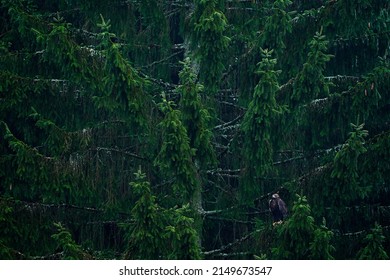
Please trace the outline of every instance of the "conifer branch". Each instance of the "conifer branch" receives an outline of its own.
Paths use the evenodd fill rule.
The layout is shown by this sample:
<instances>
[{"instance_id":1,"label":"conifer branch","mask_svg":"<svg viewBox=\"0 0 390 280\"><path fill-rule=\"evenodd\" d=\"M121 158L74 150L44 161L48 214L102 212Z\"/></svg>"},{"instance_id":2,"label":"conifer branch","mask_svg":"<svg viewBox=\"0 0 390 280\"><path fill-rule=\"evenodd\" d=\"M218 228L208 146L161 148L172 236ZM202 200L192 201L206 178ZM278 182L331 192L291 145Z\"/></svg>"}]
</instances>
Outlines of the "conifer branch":
<instances>
[{"instance_id":1,"label":"conifer branch","mask_svg":"<svg viewBox=\"0 0 390 280\"><path fill-rule=\"evenodd\" d=\"M302 155L302 156L293 157L288 159L274 162L273 163L274 167L276 165L279 165L292 162L295 161L305 159L305 156Z\"/></svg>"},{"instance_id":2,"label":"conifer branch","mask_svg":"<svg viewBox=\"0 0 390 280\"><path fill-rule=\"evenodd\" d=\"M343 82L347 80L355 82L361 80L361 77L357 76L341 75L337 75L335 76L327 76L323 78L326 80L328 80L333 82L337 81L341 81Z\"/></svg>"},{"instance_id":3,"label":"conifer branch","mask_svg":"<svg viewBox=\"0 0 390 280\"><path fill-rule=\"evenodd\" d=\"M235 253L219 253L212 255L215 257L225 257L223 258L233 257L244 256L253 255L253 253L251 252L237 252Z\"/></svg>"},{"instance_id":4,"label":"conifer branch","mask_svg":"<svg viewBox=\"0 0 390 280\"><path fill-rule=\"evenodd\" d=\"M5 249L7 251L13 252L11 253L21 258L22 259L27 259L26 256L26 255L19 251L13 248L11 248L7 246L6 246L1 242L0 241L0 246L4 248L3 250Z\"/></svg>"},{"instance_id":5,"label":"conifer branch","mask_svg":"<svg viewBox=\"0 0 390 280\"><path fill-rule=\"evenodd\" d=\"M64 251L62 251L60 252L44 256L35 256L30 259L34 260L59 260L63 258L65 254Z\"/></svg>"},{"instance_id":6,"label":"conifer branch","mask_svg":"<svg viewBox=\"0 0 390 280\"><path fill-rule=\"evenodd\" d=\"M167 61L176 56L181 54L184 50L180 50L180 51L174 53L158 61L154 61L151 63L147 65L142 66L139 68L143 69L146 68L150 68L154 66L162 63Z\"/></svg>"},{"instance_id":7,"label":"conifer branch","mask_svg":"<svg viewBox=\"0 0 390 280\"><path fill-rule=\"evenodd\" d=\"M211 174L228 173L237 173L241 172L241 169L225 169L217 168L219 169L209 170L208 169L207 174Z\"/></svg>"},{"instance_id":8,"label":"conifer branch","mask_svg":"<svg viewBox=\"0 0 390 280\"><path fill-rule=\"evenodd\" d=\"M356 237L367 234L370 230L363 230L355 232L341 233L339 230L335 229L333 230L331 231L335 232L335 234L339 236L352 237ZM388 231L389 229L390 231L390 226L382 226L382 230Z\"/></svg>"},{"instance_id":9,"label":"conifer branch","mask_svg":"<svg viewBox=\"0 0 390 280\"><path fill-rule=\"evenodd\" d=\"M141 72L138 72L139 76L156 84L164 88L169 91L175 90L177 86L177 85L164 81L161 79L157 79L149 76Z\"/></svg>"},{"instance_id":10,"label":"conifer branch","mask_svg":"<svg viewBox=\"0 0 390 280\"><path fill-rule=\"evenodd\" d=\"M251 8L247 7L228 7L227 10L230 11L243 11L258 12L260 9Z\"/></svg>"},{"instance_id":11,"label":"conifer branch","mask_svg":"<svg viewBox=\"0 0 390 280\"><path fill-rule=\"evenodd\" d=\"M225 209L214 210L210 210L206 211L204 210L201 214L204 216L214 215L219 214L230 211L232 210L240 207L239 205L235 205L237 206L233 206Z\"/></svg>"},{"instance_id":12,"label":"conifer branch","mask_svg":"<svg viewBox=\"0 0 390 280\"><path fill-rule=\"evenodd\" d=\"M147 159L139 155L123 150L116 149L112 148L102 147L96 147L98 148L90 149L89 150L89 151L93 151L98 152L102 151L109 152L113 152L122 154L127 156L132 157L143 160L145 160Z\"/></svg>"},{"instance_id":13,"label":"conifer branch","mask_svg":"<svg viewBox=\"0 0 390 280\"><path fill-rule=\"evenodd\" d=\"M14 255L18 256L20 259L25 260L31 259L32 260L56 260L60 259L64 256L64 252L63 251L44 256L38 256L28 257L23 253L13 248L8 247L1 243L0 242L0 246L4 248L5 250L9 251Z\"/></svg>"},{"instance_id":14,"label":"conifer branch","mask_svg":"<svg viewBox=\"0 0 390 280\"><path fill-rule=\"evenodd\" d=\"M59 204L51 204L36 202L31 202L16 200L11 200L0 196L0 200L17 205L21 205L27 209L43 208L48 209L70 209L81 210L89 212L104 213L105 211L106 210L102 209L91 207L81 206L63 203ZM125 212L117 212L116 214L127 216L130 216L130 214Z\"/></svg>"},{"instance_id":15,"label":"conifer branch","mask_svg":"<svg viewBox=\"0 0 390 280\"><path fill-rule=\"evenodd\" d=\"M219 253L220 253L233 247L239 245L245 241L249 239L256 233L260 232L260 230L256 230L246 235L241 238L234 241L225 245L224 245L218 249L213 250L205 252L202 253L206 256L213 255Z\"/></svg>"},{"instance_id":16,"label":"conifer branch","mask_svg":"<svg viewBox=\"0 0 390 280\"><path fill-rule=\"evenodd\" d=\"M207 216L208 219L215 220L223 222L228 222L242 224L255 224L255 222L251 221L247 221L232 219L225 218L212 216Z\"/></svg>"},{"instance_id":17,"label":"conifer branch","mask_svg":"<svg viewBox=\"0 0 390 280\"><path fill-rule=\"evenodd\" d=\"M219 101L220 104L222 104L236 108L240 110L246 110L246 108L238 105L238 104L230 102L224 101Z\"/></svg>"},{"instance_id":18,"label":"conifer branch","mask_svg":"<svg viewBox=\"0 0 390 280\"><path fill-rule=\"evenodd\" d=\"M234 119L230 121L220 125L215 126L214 129L215 130L225 130L228 128L226 127L232 128L236 128L236 126L231 126L234 124L238 121L242 119L243 118L245 114L242 114L240 115Z\"/></svg>"}]
</instances>

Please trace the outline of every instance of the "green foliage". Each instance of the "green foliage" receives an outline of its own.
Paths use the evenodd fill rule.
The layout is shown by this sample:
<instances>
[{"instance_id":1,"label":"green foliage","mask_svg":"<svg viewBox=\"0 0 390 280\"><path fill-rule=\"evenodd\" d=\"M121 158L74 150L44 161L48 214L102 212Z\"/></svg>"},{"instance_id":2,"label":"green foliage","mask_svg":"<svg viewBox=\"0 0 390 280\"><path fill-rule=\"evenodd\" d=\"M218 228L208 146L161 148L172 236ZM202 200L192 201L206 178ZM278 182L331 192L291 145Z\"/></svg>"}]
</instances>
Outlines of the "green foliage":
<instances>
[{"instance_id":1,"label":"green foliage","mask_svg":"<svg viewBox=\"0 0 390 280\"><path fill-rule=\"evenodd\" d=\"M384 249L383 244L385 240L385 236L383 235L383 231L381 226L380 225L376 223L374 228L372 229L370 233L368 233L364 240L366 244L366 246L361 249L358 253L358 259L363 260L388 260L389 258L388 254L387 253Z\"/></svg>"},{"instance_id":2,"label":"green foliage","mask_svg":"<svg viewBox=\"0 0 390 280\"><path fill-rule=\"evenodd\" d=\"M349 203L358 198L362 198L368 193L369 189L365 186L360 184L359 179L359 172L358 166L359 162L359 157L367 151L364 146L365 142L365 138L368 134L368 131L363 129L364 124L358 125L350 124L353 130L349 135L348 139L341 150L335 155L334 161L334 165L331 177L336 179L336 183L331 192L331 196L334 198L336 205L341 206Z\"/></svg>"},{"instance_id":3,"label":"green foliage","mask_svg":"<svg viewBox=\"0 0 390 280\"><path fill-rule=\"evenodd\" d=\"M81 246L77 245L75 241L74 241L70 232L60 223L54 223L54 224L57 229L57 233L53 234L52 237L56 242L58 245L57 250L61 250L62 252L62 259L71 260L89 259L87 254L82 250Z\"/></svg>"},{"instance_id":4,"label":"green foliage","mask_svg":"<svg viewBox=\"0 0 390 280\"><path fill-rule=\"evenodd\" d=\"M159 64L154 63L155 61L164 60L169 56L172 49L171 37L179 30L174 30L170 29L170 26L172 18L166 16L169 11L169 2L158 0L146 0L144 1L140 1L136 4L137 10L134 12L133 19L129 22L134 25L134 32L137 34L132 34L129 36L129 40L133 45L132 49L129 50L132 60L153 76L167 80L171 78L169 74L170 70L170 66L169 63ZM123 24L127 27L129 20L128 18L124 18ZM179 61L175 56L171 61Z\"/></svg>"},{"instance_id":5,"label":"green foliage","mask_svg":"<svg viewBox=\"0 0 390 280\"><path fill-rule=\"evenodd\" d=\"M275 259L307 259L311 256L310 245L314 239L316 227L311 212L311 208L308 203L306 197L297 195L297 199L293 205L291 217L281 225L277 225L276 232L277 247L273 247L272 252ZM319 236L318 231L317 233L317 239ZM312 246L313 250L316 247Z\"/></svg>"},{"instance_id":6,"label":"green foliage","mask_svg":"<svg viewBox=\"0 0 390 280\"><path fill-rule=\"evenodd\" d=\"M191 19L191 24L194 31L192 41L195 45L195 51L196 55L199 59L200 68L199 73L201 80L204 84L208 92L215 94L218 88L222 72L225 68L223 61L225 52L231 39L225 35L227 26L228 24L227 19L223 13L219 8L219 0L197 0L195 10Z\"/></svg>"},{"instance_id":7,"label":"green foliage","mask_svg":"<svg viewBox=\"0 0 390 280\"><path fill-rule=\"evenodd\" d=\"M369 73L365 76L363 80L356 84L353 89L352 103L352 107L357 119L365 121L369 118L371 114L375 114L376 111L380 105L380 102L384 102L388 99L389 95L385 88L386 88L389 83L390 73L390 62L387 60L379 57L376 67Z\"/></svg>"},{"instance_id":8,"label":"green foliage","mask_svg":"<svg viewBox=\"0 0 390 280\"><path fill-rule=\"evenodd\" d=\"M366 165L367 161L364 159L368 156L367 143L366 138L368 137L368 133L363 124L359 125L351 124L352 132L350 132L345 144L341 145L337 152L332 153L329 157L329 162L323 169L313 173L317 178L312 182L316 187L309 191L311 197L316 219L325 216L331 227L347 227L355 222L345 218L351 215L358 215L352 211L348 207L369 196L373 189L372 186L376 184L376 180L382 181L380 174L375 181L367 180L366 174L370 177L374 176L370 168L378 169L377 166Z\"/></svg>"},{"instance_id":9,"label":"green foliage","mask_svg":"<svg viewBox=\"0 0 390 280\"><path fill-rule=\"evenodd\" d=\"M149 183L145 179L145 175L139 170L136 174L136 181L130 183L131 188L139 197L131 211L133 217L135 222L131 229L130 233L128 233L128 244L125 256L126 259L159 259L163 253L164 240L162 234L166 221L163 213L155 201L156 197L151 192Z\"/></svg>"},{"instance_id":10,"label":"green foliage","mask_svg":"<svg viewBox=\"0 0 390 280\"><path fill-rule=\"evenodd\" d=\"M0 259L14 259L15 257L12 247L12 236L16 235L20 235L18 229L18 225L13 217L14 213L14 210L9 203L7 199L0 198L0 237L1 235L0 244Z\"/></svg>"},{"instance_id":11,"label":"green foliage","mask_svg":"<svg viewBox=\"0 0 390 280\"><path fill-rule=\"evenodd\" d=\"M367 23L374 19L373 16L375 8L373 6L375 3L375 1L365 0L356 1L346 0L341 1L337 1L335 4L335 10L338 12L333 16L337 17L337 21L334 22L337 26L345 32L347 36L355 36L370 31L370 25Z\"/></svg>"},{"instance_id":12,"label":"green foliage","mask_svg":"<svg viewBox=\"0 0 390 280\"><path fill-rule=\"evenodd\" d=\"M389 102L390 98L389 41L389 2L380 0L336 1L284 0L256 1L199 0L195 1L159 0L133 1L114 0L82 1L0 0L0 257L11 259L93 258L172 259L231 258L255 256L255 258L318 259L385 258L389 253L389 197L390 167ZM272 228L266 201L270 193L280 192L293 214L283 223ZM364 241L364 231L376 223L382 227L380 234L378 225ZM294 207L289 206L291 193L301 193ZM67 226L59 227L53 239L53 222ZM349 123L366 124L353 127L350 135ZM325 216L327 224L316 225ZM82 252L85 247L94 257ZM144 169L134 177L140 165Z\"/></svg>"},{"instance_id":13,"label":"green foliage","mask_svg":"<svg viewBox=\"0 0 390 280\"><path fill-rule=\"evenodd\" d=\"M198 232L194 229L194 220L191 216L191 211L189 205L185 205L181 208L168 209L168 212L171 217L170 225L167 226L165 236L170 242L171 248L167 250L168 254L167 259L177 259L181 260L186 259L201 259L201 248L200 248Z\"/></svg>"},{"instance_id":14,"label":"green foliage","mask_svg":"<svg viewBox=\"0 0 390 280\"><path fill-rule=\"evenodd\" d=\"M102 32L99 35L101 41L100 46L101 56L104 60L103 65L102 81L101 88L97 88L102 92L102 96L95 96L94 99L99 109L100 108L106 108L111 111L120 110L129 111L131 114L131 120L138 125L144 125L144 121L142 108L143 100L143 92L142 90L144 82L139 76L137 72L123 56L120 50L120 44L112 42L116 34L110 33L110 21L105 21L102 15L101 18L102 23L98 24Z\"/></svg>"},{"instance_id":15,"label":"green foliage","mask_svg":"<svg viewBox=\"0 0 390 280\"><path fill-rule=\"evenodd\" d=\"M84 32L67 12L50 13L50 4L38 12L44 6L30 5L33 1L1 1L0 17L8 23L0 28L9 35L1 39L0 96L0 137L5 141L0 141L0 178L1 184L0 195L15 197L21 200L20 204L35 203L31 213L25 209L20 210L15 220L20 236L15 231L8 241L2 238L2 244L10 248L10 255L26 258L41 254L50 254L55 242L50 236L48 224L52 225L52 220L59 221L65 220L71 233L77 232L76 240L89 241L96 250L103 242L95 242L102 236L103 230L89 227L88 222L82 222L83 226L74 226L78 219L83 220L86 215L70 210L68 215L61 215L61 207L52 213L50 203L60 203L66 207L70 204L93 207L118 211L124 199L119 199L121 176L123 170L133 165L133 161L120 165L107 150L120 150L124 144L115 137L119 135L138 140L142 136L130 137L130 132L138 131L136 125L144 124L142 111L146 108L144 101L141 109L134 112L132 104L127 104L129 99L134 103L142 99L139 95L125 99L123 94L139 92L138 83L135 87L133 81L144 84L121 54L109 48L114 45L105 34L107 28L93 38L81 38L80 32ZM103 79L106 75L105 71L121 79L116 85ZM31 219L27 223L24 217L42 210L39 221ZM106 104L101 106L92 100L93 96L100 98L103 94L107 96ZM107 66L106 58L116 59L116 68ZM95 217L99 219L114 215L108 212ZM119 164L106 168L108 162L114 162ZM106 90L114 90L109 97ZM3 39L10 42L4 45Z\"/></svg>"},{"instance_id":16,"label":"green foliage","mask_svg":"<svg viewBox=\"0 0 390 280\"><path fill-rule=\"evenodd\" d=\"M326 227L326 222L324 218L323 220L323 224L318 227L314 232L314 239L310 245L310 251L311 253L310 258L313 259L318 259L331 260L335 258L331 255L335 252L335 248L332 244L331 246L331 241L334 235L334 233Z\"/></svg>"},{"instance_id":17,"label":"green foliage","mask_svg":"<svg viewBox=\"0 0 390 280\"><path fill-rule=\"evenodd\" d=\"M85 67L85 65L91 64L91 61L86 53L77 43L71 31L72 27L70 23L64 22L64 19L58 15L52 21L47 28L41 26L43 19L33 16L20 13L24 16L34 18L34 22L30 25L31 31L35 34L38 47L45 49L40 59L49 66L53 67L53 71L55 71L62 74L64 78L71 79L76 83L82 84L86 81L92 82L92 67Z\"/></svg>"},{"instance_id":18,"label":"green foliage","mask_svg":"<svg viewBox=\"0 0 390 280\"><path fill-rule=\"evenodd\" d=\"M46 119L39 115L36 110L32 108L33 113L31 116L32 118L37 119L36 126L44 130L47 130L49 135L44 145L52 149L52 153L56 155L60 155L69 151L71 138L68 133L57 126L55 124L53 121Z\"/></svg>"},{"instance_id":19,"label":"green foliage","mask_svg":"<svg viewBox=\"0 0 390 280\"><path fill-rule=\"evenodd\" d=\"M161 9L155 9L160 5L159 1L153 0L145 0L144 2L143 0L139 8L144 17L145 22L145 26L148 26L149 24L153 25L153 28L164 28L165 26L161 27L161 23L165 20L162 12Z\"/></svg>"},{"instance_id":20,"label":"green foliage","mask_svg":"<svg viewBox=\"0 0 390 280\"><path fill-rule=\"evenodd\" d=\"M200 250L197 233L194 229L194 219L188 216L190 212L187 206L180 208L163 209L156 202L156 197L151 193L150 184L145 179L145 175L139 170L136 174L136 181L129 183L134 191L139 197L131 212L134 219L134 224L126 228L127 232L128 245L125 255L126 259L200 259Z\"/></svg>"},{"instance_id":21,"label":"green foliage","mask_svg":"<svg viewBox=\"0 0 390 280\"><path fill-rule=\"evenodd\" d=\"M190 140L187 134L187 131L181 120L182 119L181 112L173 108L174 105L172 101L168 101L163 97L162 103L160 103L160 107L165 116L161 123L159 125L162 131L162 144L158 155L155 161L155 165L159 167L166 175L168 177L174 176L175 180L173 187L175 194L179 196L182 202L188 202L192 195L198 183L196 180L196 171L192 159L195 153L194 149L190 147Z\"/></svg>"},{"instance_id":22,"label":"green foliage","mask_svg":"<svg viewBox=\"0 0 390 280\"><path fill-rule=\"evenodd\" d=\"M276 241L272 250L273 257L277 259L325 259L329 260L333 259L333 255L335 248L331 243L334 233L327 228L324 219L322 225L317 226L312 215L312 210L305 196L301 196L297 195L297 199L294 203L292 210L291 216L281 224L275 225L276 229Z\"/></svg>"},{"instance_id":23,"label":"green foliage","mask_svg":"<svg viewBox=\"0 0 390 280\"><path fill-rule=\"evenodd\" d=\"M30 199L43 196L45 193L40 191L50 184L48 174L48 170L46 165L47 159L35 149L24 142L16 138L9 128L7 124L1 121L1 125L4 130L4 140L8 143L9 147L13 152L12 160L7 161L12 164L13 168L12 172L14 176L8 183L12 184L14 180L28 181L32 188L25 191L24 196ZM41 167L37 171L36 169L37 165Z\"/></svg>"},{"instance_id":24,"label":"green foliage","mask_svg":"<svg viewBox=\"0 0 390 280\"><path fill-rule=\"evenodd\" d=\"M291 98L293 105L299 103L305 103L316 98L328 96L329 90L330 82L325 80L324 71L326 63L331 59L332 55L326 54L328 46L328 41L325 40L325 35L322 35L322 29L319 33L318 31L310 43L310 49L308 54L306 63L304 63L303 68L296 78L294 85L294 89Z\"/></svg>"},{"instance_id":25,"label":"green foliage","mask_svg":"<svg viewBox=\"0 0 390 280\"><path fill-rule=\"evenodd\" d=\"M182 122L186 129L190 140L190 146L195 149L195 158L200 164L200 168L205 168L212 165L216 162L215 153L211 144L212 138L212 132L210 128L211 117L208 111L202 103L200 94L203 90L203 86L196 83L196 76L191 67L191 62L189 58L186 58L183 63L183 68L179 75L181 83L178 88L178 92L182 95L179 103L182 117Z\"/></svg>"},{"instance_id":26,"label":"green foliage","mask_svg":"<svg viewBox=\"0 0 390 280\"><path fill-rule=\"evenodd\" d=\"M254 259L257 260L267 260L267 256L264 254L259 255L261 256L254 255Z\"/></svg>"},{"instance_id":27,"label":"green foliage","mask_svg":"<svg viewBox=\"0 0 390 280\"><path fill-rule=\"evenodd\" d=\"M261 34L261 42L262 48L275 49L279 57L284 49L286 48L285 44L285 40L286 34L291 33L292 29L292 19L290 14L286 11L288 6L293 3L289 0L277 0L273 2L271 10L271 15L266 18L264 29Z\"/></svg>"},{"instance_id":28,"label":"green foliage","mask_svg":"<svg viewBox=\"0 0 390 280\"><path fill-rule=\"evenodd\" d=\"M243 154L245 158L245 177L250 181L245 188L253 189L258 187L254 185L256 178L265 176L270 169L273 159L272 134L271 124L276 120L278 115L282 113L283 109L276 101L276 93L279 88L277 78L280 71L274 69L277 60L272 58L272 51L262 50L262 60L258 65L258 69L256 73L260 76L259 82L255 88L252 101L250 103L242 123L242 129L244 141ZM249 197L253 195L253 191L249 191Z\"/></svg>"}]
</instances>

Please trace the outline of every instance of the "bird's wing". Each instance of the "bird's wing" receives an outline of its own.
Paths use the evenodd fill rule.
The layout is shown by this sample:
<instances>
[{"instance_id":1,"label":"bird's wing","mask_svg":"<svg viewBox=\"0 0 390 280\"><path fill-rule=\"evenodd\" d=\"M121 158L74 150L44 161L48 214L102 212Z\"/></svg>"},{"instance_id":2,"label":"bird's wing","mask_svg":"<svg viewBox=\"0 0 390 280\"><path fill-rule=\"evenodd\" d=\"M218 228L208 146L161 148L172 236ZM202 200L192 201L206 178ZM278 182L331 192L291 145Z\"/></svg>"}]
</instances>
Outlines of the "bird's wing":
<instances>
[{"instance_id":1,"label":"bird's wing","mask_svg":"<svg viewBox=\"0 0 390 280\"><path fill-rule=\"evenodd\" d=\"M276 204L274 200L272 199L270 200L269 201L269 210L272 212L275 210Z\"/></svg>"},{"instance_id":2,"label":"bird's wing","mask_svg":"<svg viewBox=\"0 0 390 280\"><path fill-rule=\"evenodd\" d=\"M287 215L288 211L285 203L282 199L278 199L278 207L284 217Z\"/></svg>"}]
</instances>

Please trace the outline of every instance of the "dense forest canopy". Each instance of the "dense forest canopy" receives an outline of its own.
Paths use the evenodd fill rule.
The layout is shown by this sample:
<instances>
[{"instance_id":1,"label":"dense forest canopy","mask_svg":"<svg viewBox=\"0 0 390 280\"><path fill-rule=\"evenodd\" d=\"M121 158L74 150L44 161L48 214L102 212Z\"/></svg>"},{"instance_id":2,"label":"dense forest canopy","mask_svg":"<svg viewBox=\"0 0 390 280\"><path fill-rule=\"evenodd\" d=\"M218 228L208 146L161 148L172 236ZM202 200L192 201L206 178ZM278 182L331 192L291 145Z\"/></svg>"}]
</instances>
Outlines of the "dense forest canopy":
<instances>
[{"instance_id":1,"label":"dense forest canopy","mask_svg":"<svg viewBox=\"0 0 390 280\"><path fill-rule=\"evenodd\" d=\"M385 0L166 0L93 0L0 0L0 259L390 259L390 2ZM282 223L273 224L267 201L277 192L289 208L288 218Z\"/></svg>"}]
</instances>

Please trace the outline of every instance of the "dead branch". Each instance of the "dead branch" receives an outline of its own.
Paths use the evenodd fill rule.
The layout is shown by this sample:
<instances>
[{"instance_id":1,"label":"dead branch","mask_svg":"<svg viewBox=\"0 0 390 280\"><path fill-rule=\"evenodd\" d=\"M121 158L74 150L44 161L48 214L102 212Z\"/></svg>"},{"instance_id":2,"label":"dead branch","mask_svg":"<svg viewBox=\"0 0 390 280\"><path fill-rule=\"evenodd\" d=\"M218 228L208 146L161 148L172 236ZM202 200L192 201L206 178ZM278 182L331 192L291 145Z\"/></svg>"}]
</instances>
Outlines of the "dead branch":
<instances>
[{"instance_id":1,"label":"dead branch","mask_svg":"<svg viewBox=\"0 0 390 280\"><path fill-rule=\"evenodd\" d=\"M223 252L224 251L231 248L232 247L239 245L245 241L249 239L256 233L260 232L260 230L256 230L246 235L241 238L236 240L217 249L205 252L203 254L206 256L212 255Z\"/></svg>"},{"instance_id":2,"label":"dead branch","mask_svg":"<svg viewBox=\"0 0 390 280\"><path fill-rule=\"evenodd\" d=\"M132 157L143 160L145 160L147 159L143 157L133 153L128 152L124 150L114 149L115 148L100 147L96 147L98 148L90 149L89 150L89 151L93 151L98 152L102 151L111 152L119 153L127 156Z\"/></svg>"}]
</instances>

